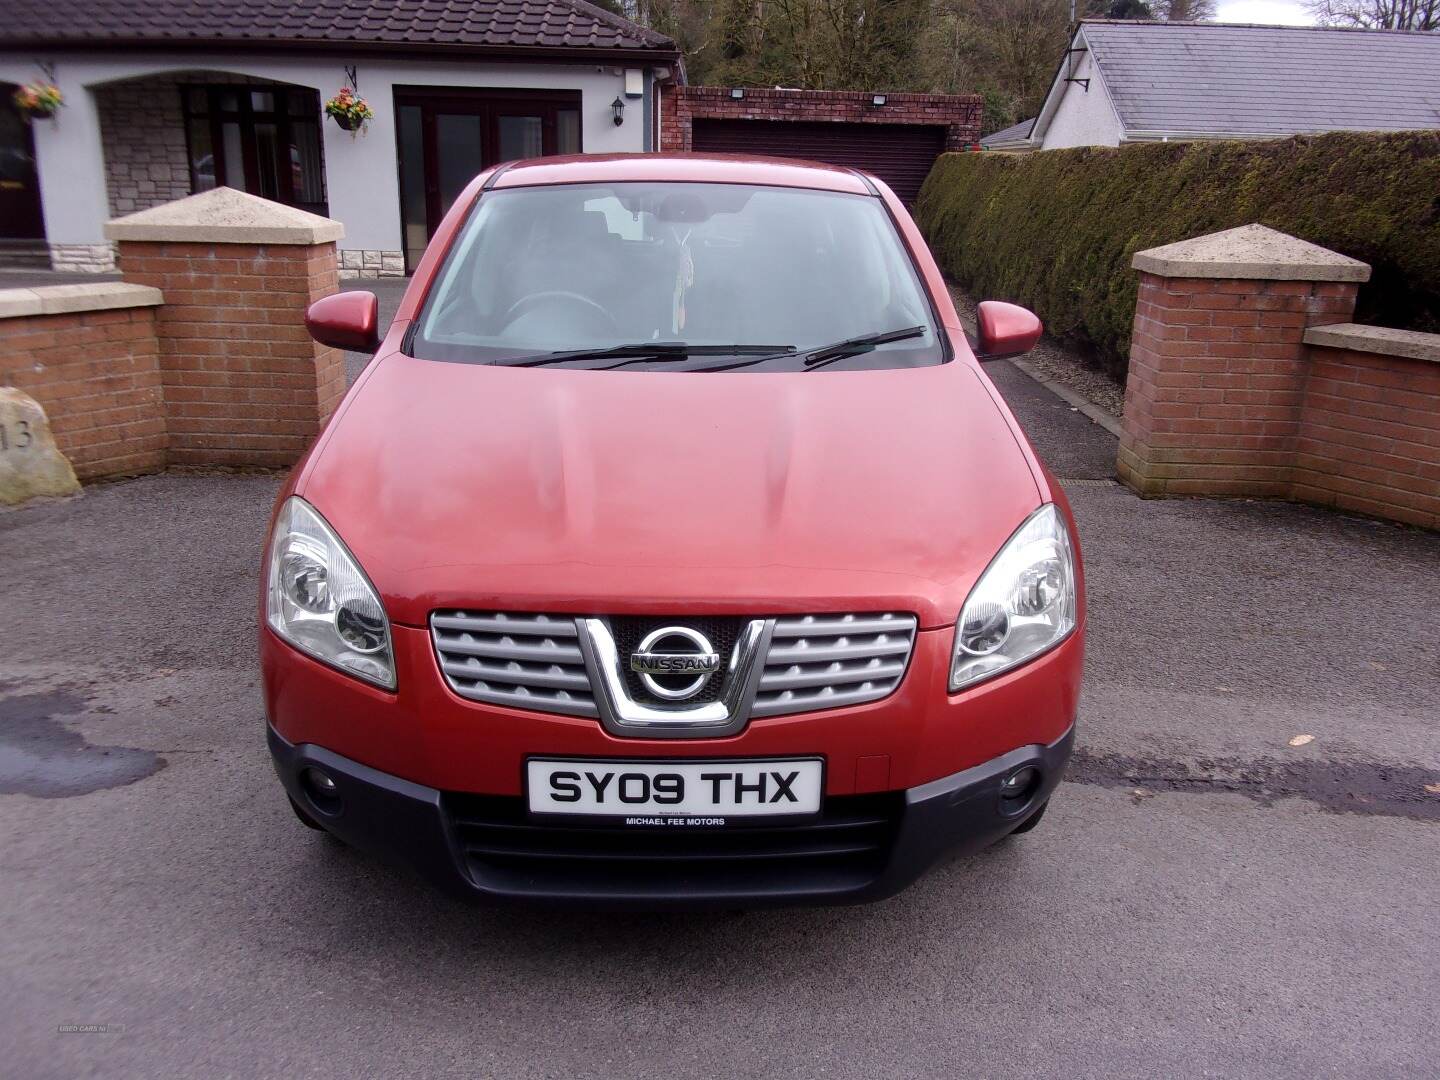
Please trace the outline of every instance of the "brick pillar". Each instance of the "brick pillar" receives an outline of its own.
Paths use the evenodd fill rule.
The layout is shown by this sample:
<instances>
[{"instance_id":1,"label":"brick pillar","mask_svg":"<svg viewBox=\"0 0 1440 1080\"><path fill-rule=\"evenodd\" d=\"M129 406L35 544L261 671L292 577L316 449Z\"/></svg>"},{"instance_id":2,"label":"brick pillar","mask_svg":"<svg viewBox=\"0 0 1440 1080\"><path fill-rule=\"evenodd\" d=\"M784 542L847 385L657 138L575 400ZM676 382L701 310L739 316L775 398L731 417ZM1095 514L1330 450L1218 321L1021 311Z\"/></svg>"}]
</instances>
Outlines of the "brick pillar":
<instances>
[{"instance_id":1,"label":"brick pillar","mask_svg":"<svg viewBox=\"0 0 1440 1080\"><path fill-rule=\"evenodd\" d=\"M345 388L343 354L312 342L304 326L304 312L311 302L337 290L336 241L344 234L340 223L227 188L220 188L111 221L105 235L118 242L122 273L127 281L163 289L166 302L157 312L161 378L171 465L288 466L302 455L342 396Z\"/></svg>"},{"instance_id":2,"label":"brick pillar","mask_svg":"<svg viewBox=\"0 0 1440 1080\"><path fill-rule=\"evenodd\" d=\"M663 152L682 152L692 150L692 122L690 102L685 88L674 81L662 84L660 99L660 138L659 149Z\"/></svg>"},{"instance_id":3,"label":"brick pillar","mask_svg":"<svg viewBox=\"0 0 1440 1080\"><path fill-rule=\"evenodd\" d=\"M1347 322L1353 315L1357 286L1369 277L1368 265L1256 224L1137 253L1132 264L1141 272L1117 466L1120 479L1139 493L1286 498L1289 494L1307 371L1304 331L1310 325Z\"/></svg>"}]
</instances>

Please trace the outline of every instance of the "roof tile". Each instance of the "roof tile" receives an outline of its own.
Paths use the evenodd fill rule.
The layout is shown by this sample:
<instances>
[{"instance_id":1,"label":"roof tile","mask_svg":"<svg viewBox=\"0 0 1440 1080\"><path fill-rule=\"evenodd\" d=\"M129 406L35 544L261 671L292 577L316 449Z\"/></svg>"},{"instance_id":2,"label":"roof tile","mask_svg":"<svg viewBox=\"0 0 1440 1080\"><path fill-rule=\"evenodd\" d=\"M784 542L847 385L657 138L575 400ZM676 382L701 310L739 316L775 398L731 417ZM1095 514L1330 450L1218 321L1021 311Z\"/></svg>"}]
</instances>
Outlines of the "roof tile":
<instances>
[{"instance_id":1,"label":"roof tile","mask_svg":"<svg viewBox=\"0 0 1440 1080\"><path fill-rule=\"evenodd\" d=\"M4 0L5 18L0 23L0 44L22 45L60 40L81 41L271 40L405 45L422 38L442 45L484 41L493 46L516 48L532 47L628 49L675 53L673 40L581 0L295 0L290 4L253 0L150 0L144 5L93 0Z\"/></svg>"},{"instance_id":2,"label":"roof tile","mask_svg":"<svg viewBox=\"0 0 1440 1080\"><path fill-rule=\"evenodd\" d=\"M1440 128L1440 34L1221 24L1085 22L1081 28L1127 134L1142 132L1188 135L1281 135L1332 130L1395 130Z\"/></svg>"}]
</instances>

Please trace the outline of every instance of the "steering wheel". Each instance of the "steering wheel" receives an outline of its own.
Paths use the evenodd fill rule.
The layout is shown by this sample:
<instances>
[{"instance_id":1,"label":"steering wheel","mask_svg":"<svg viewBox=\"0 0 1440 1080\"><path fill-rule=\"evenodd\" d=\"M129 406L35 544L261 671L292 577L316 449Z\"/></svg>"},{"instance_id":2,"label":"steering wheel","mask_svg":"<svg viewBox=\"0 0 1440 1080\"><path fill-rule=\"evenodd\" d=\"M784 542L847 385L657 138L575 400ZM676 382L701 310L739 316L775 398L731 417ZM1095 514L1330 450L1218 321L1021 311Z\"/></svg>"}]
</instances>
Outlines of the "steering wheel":
<instances>
[{"instance_id":1,"label":"steering wheel","mask_svg":"<svg viewBox=\"0 0 1440 1080\"><path fill-rule=\"evenodd\" d=\"M520 299L507 310L504 317L507 326L534 307L553 301L563 301L603 317L607 330L618 331L618 324L608 310L596 301L579 293L561 290L548 290L531 294Z\"/></svg>"}]
</instances>

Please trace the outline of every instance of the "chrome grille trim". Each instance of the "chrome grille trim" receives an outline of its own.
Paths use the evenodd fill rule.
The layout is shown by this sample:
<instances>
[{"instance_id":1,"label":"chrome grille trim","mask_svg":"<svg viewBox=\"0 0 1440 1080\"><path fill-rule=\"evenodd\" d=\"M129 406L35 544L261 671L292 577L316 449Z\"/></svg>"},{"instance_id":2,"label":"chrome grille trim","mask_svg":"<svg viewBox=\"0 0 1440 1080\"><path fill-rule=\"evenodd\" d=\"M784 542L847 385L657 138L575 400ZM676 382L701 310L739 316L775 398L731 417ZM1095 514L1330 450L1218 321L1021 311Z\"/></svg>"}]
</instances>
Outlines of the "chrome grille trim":
<instances>
[{"instance_id":1,"label":"chrome grille trim","mask_svg":"<svg viewBox=\"0 0 1440 1080\"><path fill-rule=\"evenodd\" d=\"M627 692L613 635L605 619L579 619L576 624L594 682L600 719L611 734L653 737L717 737L742 731L750 716L749 704L754 696L761 658L767 650L769 620L750 619L736 642L729 663L725 693L719 700L691 705L655 706L633 700Z\"/></svg>"},{"instance_id":2,"label":"chrome grille trim","mask_svg":"<svg viewBox=\"0 0 1440 1080\"><path fill-rule=\"evenodd\" d=\"M911 614L884 613L781 617L774 620L770 643L750 716L759 717L807 712L880 700L894 692L903 678L913 646L918 620Z\"/></svg>"},{"instance_id":3,"label":"chrome grille trim","mask_svg":"<svg viewBox=\"0 0 1440 1080\"><path fill-rule=\"evenodd\" d=\"M535 711L592 717L599 716L573 618L546 615L445 610L431 613L431 635L441 670L449 687L460 696L473 700Z\"/></svg>"},{"instance_id":4,"label":"chrome grille trim","mask_svg":"<svg viewBox=\"0 0 1440 1080\"><path fill-rule=\"evenodd\" d=\"M752 620L746 629L747 648L737 647L732 663L749 656L764 659L732 682L724 700L707 705L664 709L631 703L617 674L620 661L604 620L529 613L469 612L450 609L431 613L430 630L441 673L451 690L467 699L532 711L599 718L613 734L709 738L738 731L752 718L803 713L877 701L895 693L907 669L917 630L916 616L900 613L793 616Z\"/></svg>"}]
</instances>

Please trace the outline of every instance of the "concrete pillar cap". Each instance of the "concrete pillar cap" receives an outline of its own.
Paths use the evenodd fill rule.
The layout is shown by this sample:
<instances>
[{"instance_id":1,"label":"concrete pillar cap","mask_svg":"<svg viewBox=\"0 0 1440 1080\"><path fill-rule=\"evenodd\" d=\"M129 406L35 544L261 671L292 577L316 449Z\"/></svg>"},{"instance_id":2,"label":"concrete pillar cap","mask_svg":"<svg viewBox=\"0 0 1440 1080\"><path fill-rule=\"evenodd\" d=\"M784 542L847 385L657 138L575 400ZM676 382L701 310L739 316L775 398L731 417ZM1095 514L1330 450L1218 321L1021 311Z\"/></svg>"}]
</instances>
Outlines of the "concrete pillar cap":
<instances>
[{"instance_id":1,"label":"concrete pillar cap","mask_svg":"<svg viewBox=\"0 0 1440 1080\"><path fill-rule=\"evenodd\" d=\"M1132 264L1135 269L1168 278L1291 280L1331 282L1366 282L1371 272L1368 264L1259 224L1250 224L1135 253Z\"/></svg>"},{"instance_id":2,"label":"concrete pillar cap","mask_svg":"<svg viewBox=\"0 0 1440 1080\"><path fill-rule=\"evenodd\" d=\"M221 187L117 218L104 225L106 239L117 241L299 245L313 245L339 240L344 234L344 226L339 222L227 187Z\"/></svg>"},{"instance_id":3,"label":"concrete pillar cap","mask_svg":"<svg viewBox=\"0 0 1440 1080\"><path fill-rule=\"evenodd\" d=\"M164 302L163 293L157 288L115 281L0 290L0 319L18 317L72 313L102 310L157 306Z\"/></svg>"}]
</instances>

